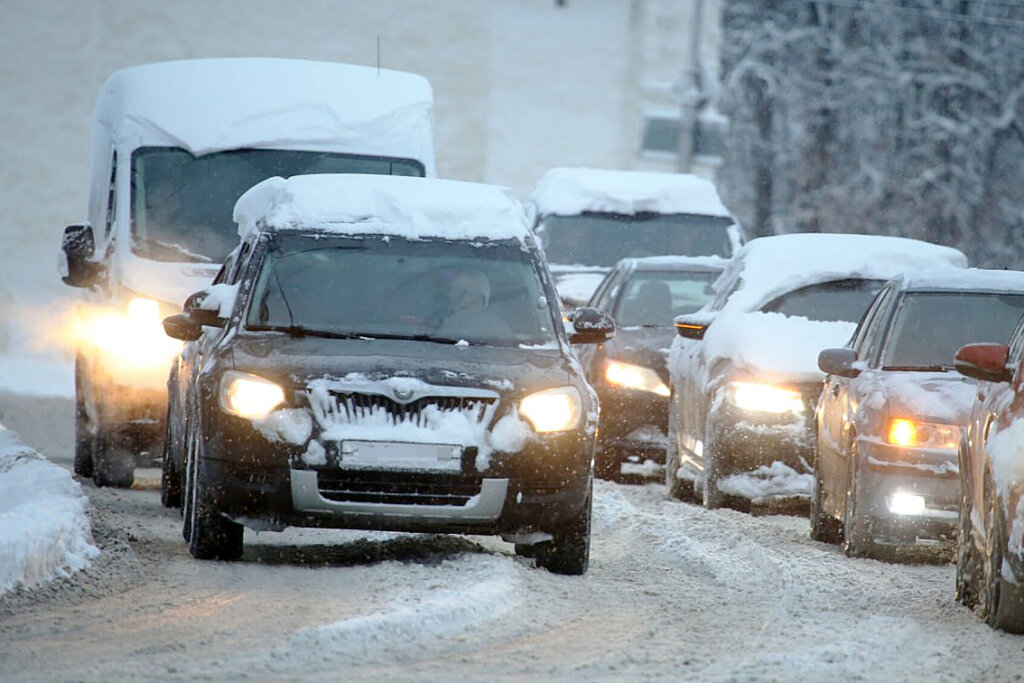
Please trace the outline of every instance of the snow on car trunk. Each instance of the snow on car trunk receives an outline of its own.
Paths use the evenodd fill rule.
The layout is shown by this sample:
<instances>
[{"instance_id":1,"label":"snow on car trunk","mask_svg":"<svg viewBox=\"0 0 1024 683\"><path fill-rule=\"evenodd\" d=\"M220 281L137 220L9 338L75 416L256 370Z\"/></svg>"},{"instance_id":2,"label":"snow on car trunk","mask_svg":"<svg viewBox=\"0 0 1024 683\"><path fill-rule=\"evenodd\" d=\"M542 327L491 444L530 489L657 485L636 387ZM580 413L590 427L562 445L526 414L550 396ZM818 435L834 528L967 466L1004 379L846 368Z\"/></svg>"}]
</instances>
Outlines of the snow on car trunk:
<instances>
[{"instance_id":1,"label":"snow on car trunk","mask_svg":"<svg viewBox=\"0 0 1024 683\"><path fill-rule=\"evenodd\" d=\"M48 461L36 452L20 443L15 434L0 425L0 595L19 584L32 586L86 567L99 552L91 542L91 528L86 512L89 502L68 471Z\"/></svg>"}]
</instances>

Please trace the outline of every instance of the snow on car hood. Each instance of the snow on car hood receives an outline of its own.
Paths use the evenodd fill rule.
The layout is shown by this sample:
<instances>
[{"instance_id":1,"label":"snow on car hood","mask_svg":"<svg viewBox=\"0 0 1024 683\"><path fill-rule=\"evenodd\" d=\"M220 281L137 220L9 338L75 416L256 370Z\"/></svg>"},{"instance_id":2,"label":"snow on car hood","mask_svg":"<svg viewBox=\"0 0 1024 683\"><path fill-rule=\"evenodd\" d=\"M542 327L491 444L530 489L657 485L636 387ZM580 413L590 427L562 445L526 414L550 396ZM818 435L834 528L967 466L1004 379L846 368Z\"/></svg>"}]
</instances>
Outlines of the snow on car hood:
<instances>
[{"instance_id":1,"label":"snow on car hood","mask_svg":"<svg viewBox=\"0 0 1024 683\"><path fill-rule=\"evenodd\" d=\"M433 237L452 239L525 239L531 234L521 205L510 189L461 181L361 174L325 174L270 178L252 187L240 197L235 206L233 216L242 237L264 224L281 230L318 228L341 234L375 234L401 236L410 239Z\"/></svg>"},{"instance_id":2,"label":"snow on car hood","mask_svg":"<svg viewBox=\"0 0 1024 683\"><path fill-rule=\"evenodd\" d=\"M94 118L97 129L108 129L110 138L131 144L162 144L180 146L196 155L241 147L292 148L313 145L318 149L334 149L414 158L424 163L428 175L433 175L432 90L426 78L413 74L353 65L301 60L262 58L235 58L170 61L127 68L112 74L101 90ZM195 106L202 104L203 114L196 116Z\"/></svg>"},{"instance_id":3,"label":"snow on car hood","mask_svg":"<svg viewBox=\"0 0 1024 683\"><path fill-rule=\"evenodd\" d=\"M553 168L543 176L530 196L530 201L540 214L575 215L586 211L631 214L642 212L695 214L729 217L729 212L721 201L713 183L697 176L686 174L622 171L584 168Z\"/></svg>"},{"instance_id":4,"label":"snow on car hood","mask_svg":"<svg viewBox=\"0 0 1024 683\"><path fill-rule=\"evenodd\" d=\"M888 404L890 416L909 417L948 424L965 425L977 392L977 383L957 373L949 372L882 371L877 373L884 398ZM871 404L883 397L868 399Z\"/></svg>"},{"instance_id":5,"label":"snow on car hood","mask_svg":"<svg viewBox=\"0 0 1024 683\"><path fill-rule=\"evenodd\" d=\"M967 259L963 253L955 249L911 239L885 236L840 234L802 233L757 238L743 246L715 284L716 292L729 285L740 270L741 285L729 298L724 310L753 311L778 295L808 285L840 279L862 278L884 280L911 271L956 268L967 268Z\"/></svg>"},{"instance_id":6,"label":"snow on car hood","mask_svg":"<svg viewBox=\"0 0 1024 683\"><path fill-rule=\"evenodd\" d=\"M719 315L708 328L703 341L708 367L723 359L729 360L736 368L791 381L814 381L824 377L817 366L818 354L822 349L841 346L849 340L856 327L855 323L813 321L800 317L792 317L777 313L752 312Z\"/></svg>"}]
</instances>

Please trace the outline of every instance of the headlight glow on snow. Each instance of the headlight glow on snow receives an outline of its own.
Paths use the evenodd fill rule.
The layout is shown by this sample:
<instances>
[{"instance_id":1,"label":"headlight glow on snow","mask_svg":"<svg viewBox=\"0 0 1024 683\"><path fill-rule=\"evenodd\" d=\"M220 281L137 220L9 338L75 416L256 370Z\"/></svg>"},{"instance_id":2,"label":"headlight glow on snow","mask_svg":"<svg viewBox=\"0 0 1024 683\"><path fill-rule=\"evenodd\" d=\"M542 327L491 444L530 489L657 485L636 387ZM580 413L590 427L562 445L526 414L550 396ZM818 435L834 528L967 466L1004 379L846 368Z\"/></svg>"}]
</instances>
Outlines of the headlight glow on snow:
<instances>
[{"instance_id":1,"label":"headlight glow on snow","mask_svg":"<svg viewBox=\"0 0 1024 683\"><path fill-rule=\"evenodd\" d=\"M244 418L255 419L263 418L284 401L284 391L278 384L254 375L228 370L221 379L219 397L221 407L227 412Z\"/></svg>"},{"instance_id":2,"label":"headlight glow on snow","mask_svg":"<svg viewBox=\"0 0 1024 683\"><path fill-rule=\"evenodd\" d=\"M523 398L520 404L520 413L530 421L537 432L546 433L563 431L575 428L579 424L582 405L578 391L573 387L567 386L542 391L531 394Z\"/></svg>"},{"instance_id":3,"label":"headlight glow on snow","mask_svg":"<svg viewBox=\"0 0 1024 683\"><path fill-rule=\"evenodd\" d=\"M783 387L753 382L734 381L729 384L729 397L733 404L746 411L777 414L788 413L803 413L805 409L801 394L797 391Z\"/></svg>"},{"instance_id":4,"label":"headlight glow on snow","mask_svg":"<svg viewBox=\"0 0 1024 683\"><path fill-rule=\"evenodd\" d=\"M893 495L889 502L889 508L892 513L902 515L919 515L923 513L925 509L925 500L923 496L902 491L897 491Z\"/></svg>"},{"instance_id":5,"label":"headlight glow on snow","mask_svg":"<svg viewBox=\"0 0 1024 683\"><path fill-rule=\"evenodd\" d=\"M79 341L110 357L119 367L135 371L158 370L166 380L166 370L170 360L182 347L182 342L167 337L163 330L161 304L153 299L137 296L130 300L124 309L102 309L87 310L78 323L77 336Z\"/></svg>"},{"instance_id":6,"label":"headlight glow on snow","mask_svg":"<svg viewBox=\"0 0 1024 683\"><path fill-rule=\"evenodd\" d=\"M892 418L889 423L886 433L886 441L890 444L908 448L922 448L952 450L958 449L960 441L960 428L954 425L926 422L903 418Z\"/></svg>"},{"instance_id":7,"label":"headlight glow on snow","mask_svg":"<svg viewBox=\"0 0 1024 683\"><path fill-rule=\"evenodd\" d=\"M650 392L666 397L670 395L670 391L653 369L633 364L612 360L606 360L605 377L609 383L631 389Z\"/></svg>"}]
</instances>

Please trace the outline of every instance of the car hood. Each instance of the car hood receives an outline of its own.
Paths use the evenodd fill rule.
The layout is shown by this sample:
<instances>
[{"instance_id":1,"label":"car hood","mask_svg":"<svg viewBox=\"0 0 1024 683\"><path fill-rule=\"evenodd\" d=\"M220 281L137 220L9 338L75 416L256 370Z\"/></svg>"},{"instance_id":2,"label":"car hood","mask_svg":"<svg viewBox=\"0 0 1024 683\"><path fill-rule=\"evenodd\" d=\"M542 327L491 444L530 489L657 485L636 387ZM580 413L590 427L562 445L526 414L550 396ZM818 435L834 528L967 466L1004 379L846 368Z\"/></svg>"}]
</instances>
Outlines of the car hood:
<instances>
[{"instance_id":1,"label":"car hood","mask_svg":"<svg viewBox=\"0 0 1024 683\"><path fill-rule=\"evenodd\" d=\"M654 369L667 384L669 380L667 365L667 361L673 339L676 335L674 328L668 327L622 327L616 329L615 337L605 343L605 357Z\"/></svg>"},{"instance_id":2,"label":"car hood","mask_svg":"<svg viewBox=\"0 0 1024 683\"><path fill-rule=\"evenodd\" d=\"M712 367L721 360L727 360L736 370L754 375L770 377L778 381L809 382L820 380L823 376L816 363L821 349L844 346L853 334L857 324L848 322L822 322L774 313L751 312L719 315L708 328L702 343L708 367Z\"/></svg>"},{"instance_id":3,"label":"car hood","mask_svg":"<svg viewBox=\"0 0 1024 683\"><path fill-rule=\"evenodd\" d=\"M382 381L398 377L413 378L432 385L492 390L503 395L520 395L545 388L580 383L570 365L557 346L524 348L445 344L418 341L377 339L332 339L317 337L292 337L279 333L259 333L236 340L232 347L232 363L236 369L257 374L296 386L305 386L315 380L351 380Z\"/></svg>"},{"instance_id":4,"label":"car hood","mask_svg":"<svg viewBox=\"0 0 1024 683\"><path fill-rule=\"evenodd\" d=\"M905 417L946 424L964 425L967 421L977 392L976 382L955 372L889 371L866 371L854 381L855 391L861 398L862 409L897 417Z\"/></svg>"}]
</instances>

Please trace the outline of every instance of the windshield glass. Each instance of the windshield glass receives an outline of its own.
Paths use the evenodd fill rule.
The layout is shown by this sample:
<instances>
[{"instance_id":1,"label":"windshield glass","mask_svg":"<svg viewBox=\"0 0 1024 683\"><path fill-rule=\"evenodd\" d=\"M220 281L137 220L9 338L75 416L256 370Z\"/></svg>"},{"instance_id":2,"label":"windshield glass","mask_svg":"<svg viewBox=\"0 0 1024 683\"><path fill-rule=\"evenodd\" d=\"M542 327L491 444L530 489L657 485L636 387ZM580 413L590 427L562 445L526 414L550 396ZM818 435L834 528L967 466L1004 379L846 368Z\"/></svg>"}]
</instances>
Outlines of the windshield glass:
<instances>
[{"instance_id":1,"label":"windshield glass","mask_svg":"<svg viewBox=\"0 0 1024 683\"><path fill-rule=\"evenodd\" d=\"M300 327L307 333L439 340L454 343L461 340L491 345L541 344L554 340L552 310L544 295L529 253L518 242L476 243L429 240L408 241L397 238L339 238L278 234L261 264L247 316L247 326L252 329L286 329Z\"/></svg>"},{"instance_id":2,"label":"windshield glass","mask_svg":"<svg viewBox=\"0 0 1024 683\"><path fill-rule=\"evenodd\" d=\"M637 271L624 285L616 307L614 317L618 325L623 327L638 326L672 326L676 316L697 311L713 297L711 286L720 273L716 271Z\"/></svg>"},{"instance_id":3,"label":"windshield glass","mask_svg":"<svg viewBox=\"0 0 1024 683\"><path fill-rule=\"evenodd\" d=\"M131 212L133 252L142 257L159 261L182 262L220 262L238 243L237 227L232 218L234 203L248 188L269 177L324 173L361 173L424 176L424 168L418 161L319 152L243 149L195 157L183 149L150 147L137 149L132 156L132 189Z\"/></svg>"},{"instance_id":4,"label":"windshield glass","mask_svg":"<svg viewBox=\"0 0 1024 683\"><path fill-rule=\"evenodd\" d=\"M782 295L760 308L764 312L776 312L784 315L804 317L813 321L835 321L858 322L864 314L874 297L884 284L881 280L850 279L805 286Z\"/></svg>"},{"instance_id":5,"label":"windshield glass","mask_svg":"<svg viewBox=\"0 0 1024 683\"><path fill-rule=\"evenodd\" d=\"M708 256L730 257L732 252L727 228L735 222L728 217L682 214L660 214L647 212L633 215L594 213L586 213L574 216L548 216L543 219L543 229L538 232L548 261L555 264L611 267L623 258L659 255Z\"/></svg>"},{"instance_id":6,"label":"windshield glass","mask_svg":"<svg viewBox=\"0 0 1024 683\"><path fill-rule=\"evenodd\" d=\"M929 293L925 292L909 292L904 295L897 309L883 351L883 366L905 368L952 367L955 352L964 344L985 342L1005 344L1011 332L1024 312L1024 295L968 292Z\"/></svg>"}]
</instances>

